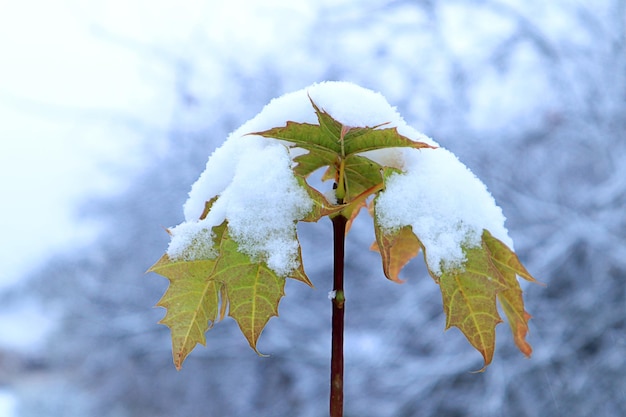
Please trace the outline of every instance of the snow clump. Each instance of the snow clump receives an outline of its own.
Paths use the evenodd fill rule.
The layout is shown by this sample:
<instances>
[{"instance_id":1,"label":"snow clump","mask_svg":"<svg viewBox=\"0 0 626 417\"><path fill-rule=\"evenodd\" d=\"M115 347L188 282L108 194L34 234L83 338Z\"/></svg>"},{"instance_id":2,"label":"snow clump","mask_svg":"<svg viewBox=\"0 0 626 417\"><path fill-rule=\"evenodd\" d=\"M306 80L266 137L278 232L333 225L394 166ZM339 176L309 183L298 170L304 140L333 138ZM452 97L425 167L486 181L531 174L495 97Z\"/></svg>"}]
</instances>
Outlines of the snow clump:
<instances>
[{"instance_id":1,"label":"snow clump","mask_svg":"<svg viewBox=\"0 0 626 417\"><path fill-rule=\"evenodd\" d=\"M217 254L213 249L211 229L227 220L229 234L238 244L240 250L254 258L263 259L271 269L283 277L299 267L295 222L308 214L313 204L306 191L298 183L291 169L292 160L286 147L278 142L255 136L244 136L229 140L211 156L206 169L192 188L185 210L187 221L170 230L172 237L167 253L173 259L213 259ZM204 203L219 194L205 219L198 220L204 209Z\"/></svg>"},{"instance_id":2,"label":"snow clump","mask_svg":"<svg viewBox=\"0 0 626 417\"><path fill-rule=\"evenodd\" d=\"M489 230L493 236L499 239L512 249L513 245L504 226L505 218L484 184L463 164L450 152L442 147L437 149L405 150L405 165L403 174L393 174L386 180L386 188L376 199L376 215L378 223L382 228L391 231L410 225L413 232L420 240L426 249L426 260L430 270L437 275L441 275L441 267L448 268L460 267L465 259L461 245L471 247L480 246L483 228Z\"/></svg>"}]
</instances>

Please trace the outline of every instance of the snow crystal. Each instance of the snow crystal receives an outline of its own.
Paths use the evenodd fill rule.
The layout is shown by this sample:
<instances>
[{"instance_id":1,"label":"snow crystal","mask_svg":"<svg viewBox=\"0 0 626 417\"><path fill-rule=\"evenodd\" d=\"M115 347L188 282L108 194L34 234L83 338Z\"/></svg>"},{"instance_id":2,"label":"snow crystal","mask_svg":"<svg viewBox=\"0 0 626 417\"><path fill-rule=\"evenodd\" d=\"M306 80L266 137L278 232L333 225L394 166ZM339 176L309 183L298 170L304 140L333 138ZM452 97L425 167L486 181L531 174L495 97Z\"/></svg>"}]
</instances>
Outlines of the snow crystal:
<instances>
[{"instance_id":1,"label":"snow crystal","mask_svg":"<svg viewBox=\"0 0 626 417\"><path fill-rule=\"evenodd\" d=\"M210 156L206 168L192 188L184 208L186 222L170 230L173 236L168 251L171 257L194 259L215 257L210 246L211 228L227 220L230 234L243 252L266 261L269 267L282 276L297 268L298 242L296 238L295 222L307 215L313 203L305 190L300 187L292 170L294 157L307 152L286 142L249 134L285 125L287 121L317 124L317 119L309 98L320 108L345 125L396 127L399 133L413 140L438 146L436 142L410 127L382 95L347 82L323 82L273 100L255 117L230 134L225 143ZM427 249L427 260L432 270L438 272L441 263L456 264L463 260L461 244L478 244L483 228L511 246L504 224L504 217L486 188L453 154L442 148L417 150L405 148L393 148L366 152L366 156L380 164L401 169L403 173L389 178L386 189L377 200L378 223L384 228L393 229L410 224ZM205 219L199 220L206 202L219 195ZM197 245L199 241L208 241L208 246ZM326 197L332 202L332 193Z\"/></svg>"},{"instance_id":2,"label":"snow crystal","mask_svg":"<svg viewBox=\"0 0 626 417\"><path fill-rule=\"evenodd\" d=\"M388 178L385 189L376 200L377 221L383 229L392 230L409 225L424 245L426 249L427 262L431 270L437 274L441 273L441 263L448 267L459 266L465 260L461 245L475 246L479 245L483 229L487 229L496 237L512 248L512 243L504 226L505 218L484 184L463 164L450 152L443 148L414 150L404 148L405 160L405 171L401 174L394 174Z\"/></svg>"},{"instance_id":3,"label":"snow crystal","mask_svg":"<svg viewBox=\"0 0 626 417\"><path fill-rule=\"evenodd\" d=\"M212 245L213 233L211 229L211 225L204 221L186 222L168 230L172 237L167 252L170 257L176 259L190 260L203 259L214 259L217 255Z\"/></svg>"}]
</instances>

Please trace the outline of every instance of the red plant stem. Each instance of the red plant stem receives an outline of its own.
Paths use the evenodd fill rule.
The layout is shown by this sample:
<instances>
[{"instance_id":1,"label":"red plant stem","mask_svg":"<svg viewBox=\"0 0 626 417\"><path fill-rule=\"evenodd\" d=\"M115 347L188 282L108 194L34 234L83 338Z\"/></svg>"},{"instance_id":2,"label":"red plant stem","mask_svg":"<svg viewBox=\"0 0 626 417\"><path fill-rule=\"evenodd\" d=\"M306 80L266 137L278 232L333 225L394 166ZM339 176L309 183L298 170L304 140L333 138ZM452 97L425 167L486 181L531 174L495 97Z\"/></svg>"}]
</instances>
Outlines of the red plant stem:
<instances>
[{"instance_id":1,"label":"red plant stem","mask_svg":"<svg viewBox=\"0 0 626 417\"><path fill-rule=\"evenodd\" d=\"M344 310L345 298L343 285L344 283L344 253L347 218L341 215L332 218L333 230L334 277L333 282L334 297L332 299L332 336L331 359L330 396L330 417L343 417L343 382L344 360L343 352L344 328Z\"/></svg>"}]
</instances>

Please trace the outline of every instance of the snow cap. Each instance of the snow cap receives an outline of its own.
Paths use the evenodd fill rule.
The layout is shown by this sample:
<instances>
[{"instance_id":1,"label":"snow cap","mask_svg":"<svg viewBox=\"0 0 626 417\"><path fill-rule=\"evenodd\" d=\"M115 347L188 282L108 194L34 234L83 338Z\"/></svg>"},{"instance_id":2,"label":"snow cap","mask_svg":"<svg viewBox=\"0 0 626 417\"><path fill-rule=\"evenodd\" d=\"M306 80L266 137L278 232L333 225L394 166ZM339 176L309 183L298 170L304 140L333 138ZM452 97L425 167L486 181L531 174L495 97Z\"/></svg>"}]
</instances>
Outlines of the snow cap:
<instances>
[{"instance_id":1,"label":"snow cap","mask_svg":"<svg viewBox=\"0 0 626 417\"><path fill-rule=\"evenodd\" d=\"M385 127L396 127L399 133L413 140L438 146L436 142L408 126L396 110L380 94L347 82L323 82L272 100L259 114L229 135L225 143L210 156L205 170L193 185L184 208L185 222L170 230L173 236L167 254L172 258L198 259L215 256L207 241L207 249L190 250L190 244L211 236L211 228L227 220L230 234L242 251L253 257L261 257L277 274L285 276L298 267L298 242L296 238L295 223L306 216L314 203L299 184L292 170L293 158L302 152L287 147L285 142L248 134L286 125L287 121L317 124L317 119L310 100L341 123L352 127L375 126L386 123ZM462 261L461 243L478 244L483 227L511 247L511 243L504 225L504 217L484 185L451 153L443 148L418 150L405 148L395 148L367 152L366 156L380 164L401 169L404 173L391 176L377 200L377 222L388 230L411 224L414 232L426 247L429 266L436 271L441 262L456 263ZM206 202L219 195L205 219L199 220Z\"/></svg>"}]
</instances>

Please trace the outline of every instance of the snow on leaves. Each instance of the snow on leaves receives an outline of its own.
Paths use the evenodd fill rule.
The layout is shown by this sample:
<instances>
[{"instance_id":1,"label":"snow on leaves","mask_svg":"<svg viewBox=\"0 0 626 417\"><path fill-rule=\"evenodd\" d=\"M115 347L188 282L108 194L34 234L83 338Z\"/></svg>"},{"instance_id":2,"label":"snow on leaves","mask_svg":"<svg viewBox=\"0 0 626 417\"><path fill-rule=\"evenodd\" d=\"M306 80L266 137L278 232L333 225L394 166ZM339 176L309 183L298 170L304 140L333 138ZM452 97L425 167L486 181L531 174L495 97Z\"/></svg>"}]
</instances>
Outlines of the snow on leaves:
<instances>
[{"instance_id":1,"label":"snow on leaves","mask_svg":"<svg viewBox=\"0 0 626 417\"><path fill-rule=\"evenodd\" d=\"M487 227L477 228L475 220L497 214L494 229L499 237L506 234L501 213L482 184L449 152L400 134L398 128L412 132L399 117L393 121L397 126L364 122L362 126L346 126L317 105L307 92L306 97L313 108L318 124L287 120L285 126L250 132L234 139L262 138L291 150L291 166L287 180L308 198L310 208L306 214L299 213L294 221L316 221L325 216L341 215L352 221L361 208L370 203L370 213L374 219L375 241L371 248L381 253L384 274L392 281L402 282L398 275L405 265L422 251L430 273L441 289L447 328L457 326L484 358L485 367L492 361L495 344L495 327L501 320L496 307L499 302L509 322L516 345L528 357L532 350L526 339L530 315L525 311L518 276L530 281L535 281L507 245L492 235ZM271 317L278 315L278 305L284 294L285 279L290 278L311 284L302 267L301 253L295 229L281 228L288 236L270 236L266 238L298 244L296 257L285 264L290 268L274 268L262 251L252 251L229 227L229 213L219 199L229 193L224 192L215 196L207 195L205 209L197 223L185 223L171 230L175 234L190 229L196 234L178 240L185 243L179 253L193 255L177 257L168 252L149 270L169 278L170 286L157 305L168 309L161 323L171 328L174 363L179 370L185 358L198 343L206 345L205 332L227 314L236 321L250 345L255 351L258 338ZM469 192L459 196L452 194L437 195L438 191L429 189L413 202L410 198L414 190L445 186L447 180L436 182L438 171L426 181L417 168L430 160L429 172L452 158L450 181L458 181L461 176L468 177ZM457 207L472 206L475 199L488 209L467 216L469 227L462 216L453 219L452 227L436 216L425 220L422 213L417 213L418 221L406 220L405 213L415 219L416 203L430 199L424 207L439 213L458 213ZM335 199L331 201L305 181L311 173L326 167L322 179L334 181ZM436 246L442 235L455 230L457 235L447 243L456 246L453 262L447 262L446 251ZM364 95L365 101L372 99L371 92L345 83L327 84L314 87L337 89ZM385 159L371 153L391 148L404 150L396 154L406 158L399 164L387 164ZM268 221L273 213L255 213L253 206L248 221ZM437 206L455 198L471 201L456 201L456 205L439 211ZM423 149L427 149L420 158L439 156L443 159L419 159L414 156ZM394 187L387 187L387 179L392 176L405 181L395 181ZM213 219L209 229L197 226L207 218ZM387 222L383 221L387 210L395 211ZM395 114L387 107L380 109L383 114ZM408 177L403 165L414 172ZM431 251L444 255L427 257ZM441 176L450 171L443 168ZM464 259L458 262L461 251ZM483 234L475 237L478 229Z\"/></svg>"},{"instance_id":2,"label":"snow on leaves","mask_svg":"<svg viewBox=\"0 0 626 417\"><path fill-rule=\"evenodd\" d=\"M522 292L516 274L530 281L536 282L521 264L515 254L486 230L484 230L480 247L464 248L467 259L462 268L444 271L440 277L434 277L440 284L446 316L446 328L457 327L462 331L472 345L482 354L485 368L491 363L495 347L495 326L502 321L496 307L496 298L505 312L517 346L524 355L531 356L532 349L525 339L528 329L529 314L525 311L522 296Z\"/></svg>"},{"instance_id":3,"label":"snow on leaves","mask_svg":"<svg viewBox=\"0 0 626 417\"><path fill-rule=\"evenodd\" d=\"M172 333L173 357L176 368L180 369L185 358L198 343L206 345L205 334L217 319L222 319L228 309L229 316L235 319L250 345L255 351L258 338L269 319L278 315L278 304L284 293L285 278L278 275L262 262L254 261L247 255L239 251L237 244L228 234L226 221L221 225L213 228L214 237L213 242L214 248L218 255L213 259L179 260L171 259L166 253L149 271L160 273L169 279L171 285L157 305L166 308L167 312L161 323L170 327ZM292 272L291 277L311 285L301 267Z\"/></svg>"},{"instance_id":4,"label":"snow on leaves","mask_svg":"<svg viewBox=\"0 0 626 417\"><path fill-rule=\"evenodd\" d=\"M442 273L436 274L426 260L429 272L435 281L439 284L442 295L444 311L446 315L446 329L457 326L476 350L483 356L484 364L483 370L491 363L495 348L495 326L503 321L498 314L496 300L498 300L507 317L516 344L522 353L528 357L532 354L532 349L525 339L528 329L528 321L531 317L525 310L520 286L516 276L520 276L528 281L537 282L527 271L513 252L500 241L484 229L480 246L462 247L466 260L460 267L441 268ZM385 231L375 222L376 241L372 248L381 253L384 273L390 280L399 281L398 274L401 268L421 250L427 251L409 225L394 231Z\"/></svg>"}]
</instances>

